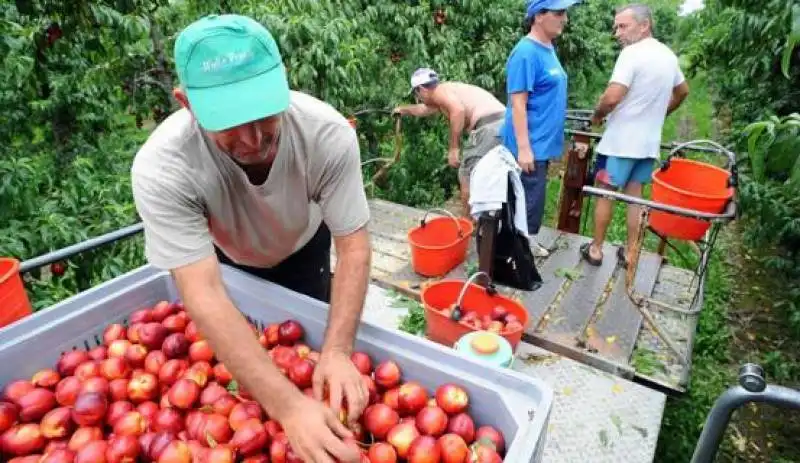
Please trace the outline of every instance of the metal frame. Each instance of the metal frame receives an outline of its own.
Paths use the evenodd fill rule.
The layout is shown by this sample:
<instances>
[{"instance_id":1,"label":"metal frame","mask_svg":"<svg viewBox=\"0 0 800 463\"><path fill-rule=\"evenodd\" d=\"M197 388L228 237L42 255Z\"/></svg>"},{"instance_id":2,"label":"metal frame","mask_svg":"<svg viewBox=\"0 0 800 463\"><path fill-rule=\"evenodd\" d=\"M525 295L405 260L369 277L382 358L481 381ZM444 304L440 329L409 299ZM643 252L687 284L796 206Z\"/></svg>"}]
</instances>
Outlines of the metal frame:
<instances>
[{"instance_id":1,"label":"metal frame","mask_svg":"<svg viewBox=\"0 0 800 463\"><path fill-rule=\"evenodd\" d=\"M691 364L690 352L682 352L668 334L661 329L651 313L650 308L672 311L691 316L698 316L703 307L696 304L703 288L710 256L722 225L733 220L737 217L736 195L728 202L725 212L718 214L705 212L669 205L587 185L583 187L583 192L589 195L629 204L641 206L641 218L633 249L629 251L626 275L626 293L656 334L669 348L684 366ZM710 222L711 226L700 246L700 257L689 287L695 288L693 297L688 310L652 298L647 295L636 292L634 283L646 231L649 229L648 222L651 209L680 216ZM737 183L737 177L734 153L714 142L706 140L697 140L675 145L664 163L666 167L672 158L680 155L681 150L699 148L703 151L724 155L728 160L728 167L731 171L730 184L734 187ZM713 148L704 148L704 144L709 145ZM667 237L661 237L664 241Z\"/></svg>"},{"instance_id":2,"label":"metal frame","mask_svg":"<svg viewBox=\"0 0 800 463\"><path fill-rule=\"evenodd\" d=\"M100 247L124 239L128 238L143 231L143 223L139 222L127 227L102 235L84 241L40 256L21 262L19 273L25 274L42 267Z\"/></svg>"},{"instance_id":3,"label":"metal frame","mask_svg":"<svg viewBox=\"0 0 800 463\"><path fill-rule=\"evenodd\" d=\"M800 391L777 385L768 385L764 377L764 371L758 364L744 364L739 371L739 385L730 388L723 393L715 402L707 417L690 463L710 463L714 461L730 419L734 411L749 403L763 403L773 405L781 408L800 409Z\"/></svg>"}]
</instances>

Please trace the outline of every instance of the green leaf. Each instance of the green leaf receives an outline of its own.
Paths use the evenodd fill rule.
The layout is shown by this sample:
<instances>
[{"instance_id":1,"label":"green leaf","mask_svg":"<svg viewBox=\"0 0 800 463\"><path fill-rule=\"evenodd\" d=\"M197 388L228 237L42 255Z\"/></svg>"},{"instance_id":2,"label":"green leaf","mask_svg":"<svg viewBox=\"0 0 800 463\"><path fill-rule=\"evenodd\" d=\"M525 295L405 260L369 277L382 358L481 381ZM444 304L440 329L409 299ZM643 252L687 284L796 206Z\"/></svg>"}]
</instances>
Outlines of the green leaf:
<instances>
[{"instance_id":1,"label":"green leaf","mask_svg":"<svg viewBox=\"0 0 800 463\"><path fill-rule=\"evenodd\" d=\"M790 175L789 182L795 185L800 186L800 154L798 154Z\"/></svg>"},{"instance_id":2,"label":"green leaf","mask_svg":"<svg viewBox=\"0 0 800 463\"><path fill-rule=\"evenodd\" d=\"M238 384L236 380L231 380L227 386L226 388L228 392L229 392L235 395L239 393L239 389Z\"/></svg>"},{"instance_id":3,"label":"green leaf","mask_svg":"<svg viewBox=\"0 0 800 463\"><path fill-rule=\"evenodd\" d=\"M608 448L609 444L609 440L607 431L605 429L601 430L600 430L598 434L600 441L603 446L604 447Z\"/></svg>"},{"instance_id":4,"label":"green leaf","mask_svg":"<svg viewBox=\"0 0 800 463\"><path fill-rule=\"evenodd\" d=\"M557 276L566 278L572 281L578 280L582 276L582 272L580 270L561 267L556 269L554 273Z\"/></svg>"},{"instance_id":5,"label":"green leaf","mask_svg":"<svg viewBox=\"0 0 800 463\"><path fill-rule=\"evenodd\" d=\"M750 159L754 179L758 182L762 182L765 175L766 158L765 150L759 149L758 143L763 132L767 130L768 136L767 147L775 140L775 127L773 121L761 121L753 123L746 127L744 131L748 136L748 152Z\"/></svg>"},{"instance_id":6,"label":"green leaf","mask_svg":"<svg viewBox=\"0 0 800 463\"><path fill-rule=\"evenodd\" d=\"M796 45L800 43L800 4L796 4L792 6L791 30L787 38L787 42L784 48L781 63L781 69L784 76L788 79L790 78L789 69L792 55Z\"/></svg>"},{"instance_id":7,"label":"green leaf","mask_svg":"<svg viewBox=\"0 0 800 463\"><path fill-rule=\"evenodd\" d=\"M610 418L612 422L617 429L620 436L622 435L622 422L621 418L617 415L616 414L612 414Z\"/></svg>"}]
</instances>

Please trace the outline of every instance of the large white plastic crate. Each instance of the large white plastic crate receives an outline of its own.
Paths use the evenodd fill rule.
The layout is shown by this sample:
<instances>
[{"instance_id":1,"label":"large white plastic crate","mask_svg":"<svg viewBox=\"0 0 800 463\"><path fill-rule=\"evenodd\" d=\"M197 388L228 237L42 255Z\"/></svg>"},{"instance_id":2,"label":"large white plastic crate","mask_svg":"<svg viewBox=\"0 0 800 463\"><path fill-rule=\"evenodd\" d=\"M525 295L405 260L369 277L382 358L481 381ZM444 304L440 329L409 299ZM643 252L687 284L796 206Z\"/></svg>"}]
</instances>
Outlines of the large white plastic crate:
<instances>
[{"instance_id":1,"label":"large white plastic crate","mask_svg":"<svg viewBox=\"0 0 800 463\"><path fill-rule=\"evenodd\" d=\"M488 424L500 429L507 441L506 463L537 462L541 460L553 398L552 389L540 380L509 370L486 365L438 344L403 332L385 329L365 321L359 327L355 348L368 354L376 362L390 358L400 365L404 378L418 381L432 392L437 385L447 382L455 382L465 387L471 397L470 412L478 425ZM126 323L129 315L135 310L153 305L162 300L177 301L178 295L171 276L150 266L144 266L103 285L91 289L0 330L0 387L15 379L31 377L37 370L53 366L63 352L77 348L89 349L100 344L103 330L110 323ZM234 303L247 318L262 328L267 324L293 318L306 328L306 343L317 349L321 346L328 313L328 305L223 265L222 274L227 290Z\"/></svg>"}]
</instances>

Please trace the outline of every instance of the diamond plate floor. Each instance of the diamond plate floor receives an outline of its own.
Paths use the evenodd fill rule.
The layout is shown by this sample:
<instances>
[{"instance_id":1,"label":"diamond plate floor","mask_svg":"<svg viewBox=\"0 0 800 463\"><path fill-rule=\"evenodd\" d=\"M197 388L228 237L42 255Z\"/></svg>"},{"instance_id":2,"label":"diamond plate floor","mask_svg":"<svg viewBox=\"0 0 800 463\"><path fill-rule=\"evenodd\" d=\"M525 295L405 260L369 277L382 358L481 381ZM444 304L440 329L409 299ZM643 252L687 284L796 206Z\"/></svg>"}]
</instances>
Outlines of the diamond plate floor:
<instances>
[{"instance_id":1,"label":"diamond plate floor","mask_svg":"<svg viewBox=\"0 0 800 463\"><path fill-rule=\"evenodd\" d=\"M543 458L545 462L590 462L636 463L653 461L666 400L664 394L530 345L522 343L512 368L523 373L538 377L553 387L555 395ZM406 309L394 307L389 292L377 286L370 285L362 319L389 328L396 328Z\"/></svg>"}]
</instances>

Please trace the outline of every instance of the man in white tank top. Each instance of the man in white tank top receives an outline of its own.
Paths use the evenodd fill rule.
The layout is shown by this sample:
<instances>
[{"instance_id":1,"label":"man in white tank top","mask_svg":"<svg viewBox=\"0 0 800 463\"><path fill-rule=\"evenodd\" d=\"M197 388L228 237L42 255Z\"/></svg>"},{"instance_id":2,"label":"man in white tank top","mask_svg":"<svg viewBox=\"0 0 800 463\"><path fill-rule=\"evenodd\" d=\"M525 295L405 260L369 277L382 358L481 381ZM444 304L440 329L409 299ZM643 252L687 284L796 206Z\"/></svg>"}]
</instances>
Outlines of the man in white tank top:
<instances>
[{"instance_id":1,"label":"man in white tank top","mask_svg":"<svg viewBox=\"0 0 800 463\"><path fill-rule=\"evenodd\" d=\"M337 418L345 397L351 421L356 419L367 405L368 392L360 374L350 359L368 284L371 250L366 226L370 216L360 168L360 153L356 133L345 118L329 105L307 94L290 91L281 55L271 34L253 19L236 15L211 15L186 27L175 40L175 61L180 85L173 94L183 107L157 127L135 157L131 171L135 204L144 224L146 256L152 265L171 271L186 309L222 361L241 385L282 425L295 452L305 461L359 461L358 449L343 442L351 433ZM220 272L220 261L323 301L331 300L327 329L314 375L313 391L319 401L307 396L279 371L225 291ZM337 250L335 277L331 284L330 265L331 239ZM324 389L329 393L331 408L322 403Z\"/></svg>"},{"instance_id":2,"label":"man in white tank top","mask_svg":"<svg viewBox=\"0 0 800 463\"><path fill-rule=\"evenodd\" d=\"M597 147L596 181L600 187L616 190L621 189L629 195L641 198L643 185L650 183L655 161L660 155L660 146L663 124L666 117L679 107L688 94L688 86L680 69L677 56L665 45L652 36L652 16L649 8L639 3L618 8L614 23L615 35L624 48L617 59L609 84L594 111L593 124L600 125L604 117L608 116L604 133ZM600 265L603 257L602 248L607 228L611 220L613 208L612 201L602 198L597 200L594 216L595 225L593 242L581 248L582 255L590 264ZM624 267L627 263L627 256L636 237L640 218L639 206L628 205L627 218L628 248L620 247L616 256Z\"/></svg>"}]
</instances>

